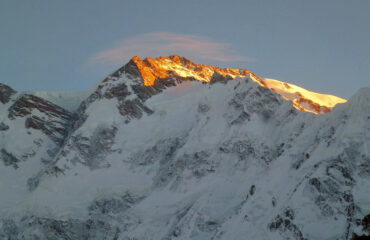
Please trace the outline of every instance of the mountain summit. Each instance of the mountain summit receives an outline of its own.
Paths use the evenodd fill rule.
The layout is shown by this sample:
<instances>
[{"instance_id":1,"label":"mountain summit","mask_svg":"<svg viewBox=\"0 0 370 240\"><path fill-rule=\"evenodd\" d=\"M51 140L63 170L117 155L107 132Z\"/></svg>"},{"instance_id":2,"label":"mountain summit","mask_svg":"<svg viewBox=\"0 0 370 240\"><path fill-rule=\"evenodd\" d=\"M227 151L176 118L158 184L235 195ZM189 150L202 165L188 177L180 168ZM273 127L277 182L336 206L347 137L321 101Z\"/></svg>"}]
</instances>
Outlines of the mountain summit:
<instances>
[{"instance_id":1,"label":"mountain summit","mask_svg":"<svg viewBox=\"0 0 370 240\"><path fill-rule=\"evenodd\" d=\"M134 66L142 79L145 86L153 86L156 81L171 79L188 79L209 83L213 83L219 81L225 81L234 79L237 77L242 78L250 75L250 79L262 86L270 89L277 93L287 100L292 101L294 107L299 110L317 114L322 113L326 113L332 109L336 104L346 102L346 100L332 95L325 94L321 94L306 90L295 85L272 79L263 79L252 73L248 69L219 68L214 66L199 64L197 64L184 57L173 55L168 57L150 58L146 58L143 60L136 56L131 59L129 65Z\"/></svg>"},{"instance_id":2,"label":"mountain summit","mask_svg":"<svg viewBox=\"0 0 370 240\"><path fill-rule=\"evenodd\" d=\"M348 101L329 95L314 93L291 84L259 77L247 70L218 68L194 63L183 57L171 56L142 60L136 57L101 81L90 91L76 95L64 95L60 93L22 93L0 83L0 239L32 240L37 239L81 239L96 240L159 239L188 240L221 239L225 240L242 239L324 239L350 239L352 234L369 235L370 201L370 127L369 88L362 89Z\"/></svg>"},{"instance_id":3,"label":"mountain summit","mask_svg":"<svg viewBox=\"0 0 370 240\"><path fill-rule=\"evenodd\" d=\"M236 77L245 77L250 72L245 69L241 70L241 69L224 68L224 69L208 65L197 64L184 57L182 57L175 55L167 57L160 57L155 59L149 58L142 60L136 56L131 59L138 69L143 79L146 86L150 86L154 85L154 82L158 80L169 78L174 75L181 78L188 79L193 79L198 81L207 82L212 82L216 76L229 77L227 78L233 79Z\"/></svg>"}]
</instances>

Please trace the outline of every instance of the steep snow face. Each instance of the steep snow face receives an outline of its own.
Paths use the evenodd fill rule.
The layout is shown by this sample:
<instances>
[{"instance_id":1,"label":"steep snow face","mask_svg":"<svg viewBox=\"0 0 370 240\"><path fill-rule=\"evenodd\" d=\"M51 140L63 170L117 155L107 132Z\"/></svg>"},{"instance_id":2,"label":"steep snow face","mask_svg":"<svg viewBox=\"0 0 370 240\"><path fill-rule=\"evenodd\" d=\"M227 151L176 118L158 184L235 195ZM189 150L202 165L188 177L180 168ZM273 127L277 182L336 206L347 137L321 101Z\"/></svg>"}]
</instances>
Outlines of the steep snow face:
<instances>
[{"instance_id":1,"label":"steep snow face","mask_svg":"<svg viewBox=\"0 0 370 240\"><path fill-rule=\"evenodd\" d=\"M292 84L287 83L272 79L264 78L265 79L260 78L254 74L251 74L251 79L259 84L272 90L277 93L283 98L287 100L292 101L293 106L297 109L301 111L308 112L316 114L321 114L329 112L334 106L338 104L345 103L346 100L333 95L325 94L318 93L307 90Z\"/></svg>"},{"instance_id":2,"label":"steep snow face","mask_svg":"<svg viewBox=\"0 0 370 240\"><path fill-rule=\"evenodd\" d=\"M285 99L292 100L295 105L302 105L304 106L301 102L305 100L308 101L310 100L315 103L322 107L326 107L327 109L331 109L339 103L345 103L347 100L332 95L316 93L311 91L306 90L295 85L282 82L277 80L264 78L264 82L267 87L278 93L280 95ZM315 113L317 112L324 113L329 112L324 110L318 111L320 110L313 110L308 107L303 107L303 111L307 111Z\"/></svg>"}]
</instances>

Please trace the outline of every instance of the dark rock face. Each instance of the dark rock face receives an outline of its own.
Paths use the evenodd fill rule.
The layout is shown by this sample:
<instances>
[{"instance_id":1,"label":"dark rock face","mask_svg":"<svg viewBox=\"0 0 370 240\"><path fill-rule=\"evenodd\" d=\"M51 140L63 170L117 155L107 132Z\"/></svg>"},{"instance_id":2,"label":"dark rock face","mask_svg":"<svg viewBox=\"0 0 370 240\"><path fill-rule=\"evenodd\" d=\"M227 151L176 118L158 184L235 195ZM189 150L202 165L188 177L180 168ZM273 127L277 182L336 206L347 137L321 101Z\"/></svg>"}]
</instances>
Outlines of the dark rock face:
<instances>
[{"instance_id":1,"label":"dark rock face","mask_svg":"<svg viewBox=\"0 0 370 240\"><path fill-rule=\"evenodd\" d=\"M18 163L21 161L12 154L8 152L4 149L1 149L0 154L2 160L6 167L7 166L13 166L14 169L17 169L18 167Z\"/></svg>"},{"instance_id":2,"label":"dark rock face","mask_svg":"<svg viewBox=\"0 0 370 240\"><path fill-rule=\"evenodd\" d=\"M221 83L226 84L228 80L229 81L234 79L229 75L226 75L225 77L220 74L219 73L215 71L211 78L210 83L212 84L217 83Z\"/></svg>"},{"instance_id":3,"label":"dark rock face","mask_svg":"<svg viewBox=\"0 0 370 240\"><path fill-rule=\"evenodd\" d=\"M104 93L104 97L108 99L114 98L115 97L119 99L123 99L127 96L131 94L130 93L126 84L122 83L109 89L109 91L107 91Z\"/></svg>"},{"instance_id":4,"label":"dark rock face","mask_svg":"<svg viewBox=\"0 0 370 240\"><path fill-rule=\"evenodd\" d=\"M165 89L169 87L176 86L176 82L177 83L183 80L179 79L171 78L167 78L165 79L161 79L161 81L155 81L154 85L150 86L145 86L142 84L137 84L132 86L133 89L135 93L140 99L144 101L148 99L152 96L157 94L161 92Z\"/></svg>"},{"instance_id":5,"label":"dark rock face","mask_svg":"<svg viewBox=\"0 0 370 240\"><path fill-rule=\"evenodd\" d=\"M268 227L270 231L279 231L281 235L286 235L286 239L290 239L292 238L298 240L304 240L307 238L304 238L302 233L298 226L293 223L294 217L290 216L284 216L278 215L274 220L274 221L269 224Z\"/></svg>"},{"instance_id":6,"label":"dark rock face","mask_svg":"<svg viewBox=\"0 0 370 240\"><path fill-rule=\"evenodd\" d=\"M199 179L209 174L214 173L218 163L210 158L210 153L206 151L199 151L201 152L190 153L186 153L182 155L167 162L162 162L159 170L157 176L155 176L154 181L155 186L159 187L163 187L169 184L172 180L176 179L175 180L170 187L173 189L175 189L179 179L184 178L186 173L193 177ZM175 153L176 148L174 148L171 154Z\"/></svg>"},{"instance_id":7,"label":"dark rock face","mask_svg":"<svg viewBox=\"0 0 370 240\"><path fill-rule=\"evenodd\" d=\"M9 112L8 116L11 120L22 117L27 117L25 123L25 127L40 130L46 135L50 137L54 141L59 144L61 144L68 132L69 126L72 120L72 114L60 107L45 100L35 96L31 95L23 95L9 108ZM41 112L42 116L37 114L37 111Z\"/></svg>"},{"instance_id":8,"label":"dark rock face","mask_svg":"<svg viewBox=\"0 0 370 240\"><path fill-rule=\"evenodd\" d=\"M2 122L0 124L0 131L5 131L9 129L9 126L6 124Z\"/></svg>"},{"instance_id":9,"label":"dark rock face","mask_svg":"<svg viewBox=\"0 0 370 240\"><path fill-rule=\"evenodd\" d=\"M255 87L246 89L248 90L238 91L236 90L235 96L229 101L230 109L225 116L227 120L230 125L236 125L245 123L246 121L250 121L252 114L257 114L261 117L263 121L268 121L273 115L278 107L282 102L278 95L266 88L259 86Z\"/></svg>"},{"instance_id":10,"label":"dark rock face","mask_svg":"<svg viewBox=\"0 0 370 240\"><path fill-rule=\"evenodd\" d=\"M153 111L144 105L139 99L134 99L136 100L128 100L124 101L118 105L118 107L120 114L124 116L126 115L130 117L131 118L138 118L138 119L142 117L143 112L149 114L153 113Z\"/></svg>"},{"instance_id":11,"label":"dark rock face","mask_svg":"<svg viewBox=\"0 0 370 240\"><path fill-rule=\"evenodd\" d=\"M370 214L369 214L365 216L364 217L360 222L360 223L362 226L362 231L366 233L366 236L365 234L359 235L355 233L352 233L352 235L351 240L369 240L370 238Z\"/></svg>"},{"instance_id":12,"label":"dark rock face","mask_svg":"<svg viewBox=\"0 0 370 240\"><path fill-rule=\"evenodd\" d=\"M81 163L84 165L88 166L91 170L100 168L111 167L108 163L104 161L105 156L109 153L114 151L110 148L113 146L117 129L114 125L113 127L109 128L102 127L98 128L94 131L92 136L89 138L80 135L72 136L70 141L67 144L70 149L75 150L79 153L79 157L75 157L72 161Z\"/></svg>"},{"instance_id":13,"label":"dark rock face","mask_svg":"<svg viewBox=\"0 0 370 240\"><path fill-rule=\"evenodd\" d=\"M14 119L18 117L23 117L32 113L32 110L36 109L41 112L45 114L49 117L55 117L60 118L65 120L69 120L71 118L71 114L69 112L58 106L41 98L31 95L25 94L18 99L9 109L9 118Z\"/></svg>"},{"instance_id":14,"label":"dark rock face","mask_svg":"<svg viewBox=\"0 0 370 240\"><path fill-rule=\"evenodd\" d=\"M72 131L76 130L77 129L83 124L87 117L87 116L85 113L86 109L94 102L102 98L103 96L103 94L101 92L101 88L97 87L99 88L83 101L81 103L78 109L75 113L75 118L72 125Z\"/></svg>"},{"instance_id":15,"label":"dark rock face","mask_svg":"<svg viewBox=\"0 0 370 240\"><path fill-rule=\"evenodd\" d=\"M46 121L36 116L32 116L32 117L26 119L25 126L27 128L31 128L35 129L40 130L46 135L48 136L54 141L59 144L61 144L68 131L67 124L68 123L63 123L58 125L53 122L49 121Z\"/></svg>"},{"instance_id":16,"label":"dark rock face","mask_svg":"<svg viewBox=\"0 0 370 240\"><path fill-rule=\"evenodd\" d=\"M133 195L129 193L126 193L122 196L115 196L117 197L99 199L92 202L92 204L88 207L89 213L90 216L95 215L115 215L123 212L127 210L144 199L144 197L138 196Z\"/></svg>"},{"instance_id":17,"label":"dark rock face","mask_svg":"<svg viewBox=\"0 0 370 240\"><path fill-rule=\"evenodd\" d=\"M13 90L13 89L6 85L0 83L0 102L2 102L4 104L9 102L11 96L17 92Z\"/></svg>"},{"instance_id":18,"label":"dark rock face","mask_svg":"<svg viewBox=\"0 0 370 240\"><path fill-rule=\"evenodd\" d=\"M363 235L359 236L358 235L354 233L351 238L351 240L370 240L370 236Z\"/></svg>"},{"instance_id":19,"label":"dark rock face","mask_svg":"<svg viewBox=\"0 0 370 240\"><path fill-rule=\"evenodd\" d=\"M133 60L131 59L129 62L120 69L113 74L112 76L117 77L119 77L122 72L124 72L132 76L133 77L138 78L136 77L141 77L140 71L139 70L137 66Z\"/></svg>"},{"instance_id":20,"label":"dark rock face","mask_svg":"<svg viewBox=\"0 0 370 240\"><path fill-rule=\"evenodd\" d=\"M367 215L363 218L361 223L363 227L363 231L368 231L366 232L370 233L370 214Z\"/></svg>"},{"instance_id":21,"label":"dark rock face","mask_svg":"<svg viewBox=\"0 0 370 240\"><path fill-rule=\"evenodd\" d=\"M281 235L282 234L285 235L287 239L291 239L290 236L294 239L300 240L304 240L307 238L304 238L302 233L298 226L294 224L294 221L295 215L293 210L289 208L285 209L284 214L280 214L275 217L274 221L269 224L268 227L270 231L279 231Z\"/></svg>"}]
</instances>

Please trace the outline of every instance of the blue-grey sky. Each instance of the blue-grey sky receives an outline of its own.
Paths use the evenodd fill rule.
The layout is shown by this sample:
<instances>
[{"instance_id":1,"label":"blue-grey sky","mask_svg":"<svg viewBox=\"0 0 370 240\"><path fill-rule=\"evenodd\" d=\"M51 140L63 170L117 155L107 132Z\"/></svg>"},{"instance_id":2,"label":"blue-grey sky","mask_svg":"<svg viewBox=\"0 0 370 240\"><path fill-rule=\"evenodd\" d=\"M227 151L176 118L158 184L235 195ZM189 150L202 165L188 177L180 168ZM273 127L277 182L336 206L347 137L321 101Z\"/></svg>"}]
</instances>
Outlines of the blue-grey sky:
<instances>
[{"instance_id":1,"label":"blue-grey sky","mask_svg":"<svg viewBox=\"0 0 370 240\"><path fill-rule=\"evenodd\" d=\"M273 78L293 83L313 91L329 93L349 99L359 88L370 86L370 1L320 0L305 1L301 0L273 0L269 1L257 0L188 0L184 1L164 0L130 0L61 0L0 0L0 81L18 90L80 91L89 89L102 78L122 65L134 54L142 57L175 54L184 55L199 63L246 68L263 77Z\"/></svg>"}]
</instances>

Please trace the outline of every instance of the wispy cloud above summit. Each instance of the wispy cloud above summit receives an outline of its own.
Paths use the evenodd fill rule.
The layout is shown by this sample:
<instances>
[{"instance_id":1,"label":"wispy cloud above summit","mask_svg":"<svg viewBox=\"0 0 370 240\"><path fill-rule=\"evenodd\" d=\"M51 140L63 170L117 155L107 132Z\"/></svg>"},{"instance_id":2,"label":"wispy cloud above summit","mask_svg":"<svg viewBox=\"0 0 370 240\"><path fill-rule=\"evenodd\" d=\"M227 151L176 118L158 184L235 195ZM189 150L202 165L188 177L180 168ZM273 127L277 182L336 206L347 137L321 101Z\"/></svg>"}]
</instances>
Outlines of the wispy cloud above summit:
<instances>
[{"instance_id":1,"label":"wispy cloud above summit","mask_svg":"<svg viewBox=\"0 0 370 240\"><path fill-rule=\"evenodd\" d=\"M255 60L244 56L240 55L233 50L230 44L215 41L209 38L200 36L179 34L167 32L157 32L155 33L148 33L124 39L111 48L100 52L94 55L89 59L89 63L96 64L100 63L112 65L126 63L132 56L147 57L153 57L166 56L174 54L185 56L191 59L221 62L251 62Z\"/></svg>"}]
</instances>

